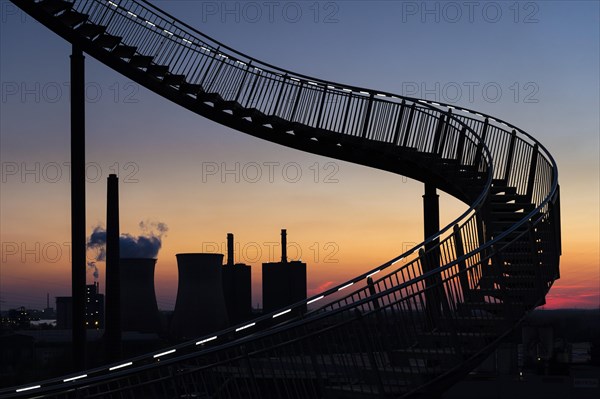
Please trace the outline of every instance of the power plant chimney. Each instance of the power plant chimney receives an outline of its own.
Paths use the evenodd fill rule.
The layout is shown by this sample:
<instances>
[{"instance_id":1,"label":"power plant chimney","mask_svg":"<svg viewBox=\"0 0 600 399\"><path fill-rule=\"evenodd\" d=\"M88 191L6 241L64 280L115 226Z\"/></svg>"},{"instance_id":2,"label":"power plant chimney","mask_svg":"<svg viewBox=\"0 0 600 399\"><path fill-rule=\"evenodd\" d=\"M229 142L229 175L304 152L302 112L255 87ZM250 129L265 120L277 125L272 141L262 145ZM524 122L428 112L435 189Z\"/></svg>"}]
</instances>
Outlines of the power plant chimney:
<instances>
[{"instance_id":1,"label":"power plant chimney","mask_svg":"<svg viewBox=\"0 0 600 399\"><path fill-rule=\"evenodd\" d=\"M234 264L234 238L232 233L227 234L228 252L228 262L222 269L223 289L228 317L231 324L236 324L248 320L251 316L251 266L241 263Z\"/></svg>"},{"instance_id":2,"label":"power plant chimney","mask_svg":"<svg viewBox=\"0 0 600 399\"><path fill-rule=\"evenodd\" d=\"M233 266L234 264L234 237L232 233L228 233L227 236L227 257L228 255L227 261L227 265L229 266Z\"/></svg>"},{"instance_id":3,"label":"power plant chimney","mask_svg":"<svg viewBox=\"0 0 600 399\"><path fill-rule=\"evenodd\" d=\"M171 323L171 335L177 339L189 339L227 327L228 323L227 312L223 290L222 269L223 254L205 253L176 254L178 266L179 277L177 297L173 317Z\"/></svg>"},{"instance_id":4,"label":"power plant chimney","mask_svg":"<svg viewBox=\"0 0 600 399\"><path fill-rule=\"evenodd\" d=\"M282 229L281 232L281 240L282 250L281 263L287 263L287 234L286 229Z\"/></svg>"},{"instance_id":5,"label":"power plant chimney","mask_svg":"<svg viewBox=\"0 0 600 399\"><path fill-rule=\"evenodd\" d=\"M119 228L119 209L118 178L116 174L109 174L107 182L107 207L106 242L106 287L105 332L104 336L109 360L118 360L121 356L121 324L120 301L120 279L119 262L120 252L119 237L120 233Z\"/></svg>"},{"instance_id":6,"label":"power plant chimney","mask_svg":"<svg viewBox=\"0 0 600 399\"><path fill-rule=\"evenodd\" d=\"M155 293L154 278L156 259L150 258L120 258L120 275L121 311L121 321L123 331L132 331L152 333L160 333L162 329Z\"/></svg>"}]
</instances>

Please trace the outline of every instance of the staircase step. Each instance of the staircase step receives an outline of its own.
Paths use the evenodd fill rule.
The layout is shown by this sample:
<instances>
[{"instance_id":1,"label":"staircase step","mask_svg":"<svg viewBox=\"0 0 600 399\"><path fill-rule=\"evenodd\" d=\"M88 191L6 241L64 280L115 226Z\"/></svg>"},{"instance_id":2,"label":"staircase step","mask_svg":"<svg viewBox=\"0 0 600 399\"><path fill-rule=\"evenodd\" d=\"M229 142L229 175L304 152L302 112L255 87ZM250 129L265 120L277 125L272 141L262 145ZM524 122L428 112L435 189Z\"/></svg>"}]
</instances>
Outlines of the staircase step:
<instances>
[{"instance_id":1,"label":"staircase step","mask_svg":"<svg viewBox=\"0 0 600 399\"><path fill-rule=\"evenodd\" d=\"M134 56L137 49L137 47L124 45L123 44L119 44L116 48L113 49L111 53L120 58L123 58L130 59Z\"/></svg>"},{"instance_id":2,"label":"staircase step","mask_svg":"<svg viewBox=\"0 0 600 399\"><path fill-rule=\"evenodd\" d=\"M76 30L78 32L83 36L89 39L93 39L99 35L103 34L106 30L106 26L98 25L92 23L86 22L78 27Z\"/></svg>"},{"instance_id":3,"label":"staircase step","mask_svg":"<svg viewBox=\"0 0 600 399\"><path fill-rule=\"evenodd\" d=\"M147 68L151 63L154 57L142 55L134 55L129 62L129 64L135 67L142 68Z\"/></svg>"},{"instance_id":4,"label":"staircase step","mask_svg":"<svg viewBox=\"0 0 600 399\"><path fill-rule=\"evenodd\" d=\"M107 33L102 33L98 38L94 40L94 43L103 48L111 50L112 49L118 45L122 41L122 37L112 35Z\"/></svg>"},{"instance_id":5,"label":"staircase step","mask_svg":"<svg viewBox=\"0 0 600 399\"><path fill-rule=\"evenodd\" d=\"M511 194L515 195L516 193L516 188L514 187L509 187L501 185L492 185L490 189L491 193L494 194L504 193L505 194Z\"/></svg>"},{"instance_id":6,"label":"staircase step","mask_svg":"<svg viewBox=\"0 0 600 399\"><path fill-rule=\"evenodd\" d=\"M74 28L78 25L88 20L88 15L77 12L72 10L68 10L58 16L57 19L70 28Z\"/></svg>"},{"instance_id":7,"label":"staircase step","mask_svg":"<svg viewBox=\"0 0 600 399\"><path fill-rule=\"evenodd\" d=\"M198 84L193 84L185 82L180 85L179 90L187 94L191 94L195 95L201 92L202 91L202 87Z\"/></svg>"},{"instance_id":8,"label":"staircase step","mask_svg":"<svg viewBox=\"0 0 600 399\"><path fill-rule=\"evenodd\" d=\"M167 74L167 75L163 77L163 83L164 83L168 85L179 86L185 83L185 75L181 75Z\"/></svg>"},{"instance_id":9,"label":"staircase step","mask_svg":"<svg viewBox=\"0 0 600 399\"><path fill-rule=\"evenodd\" d=\"M41 2L38 5L52 15L56 15L61 12L72 9L73 3L68 1L60 0L45 0Z\"/></svg>"},{"instance_id":10,"label":"staircase step","mask_svg":"<svg viewBox=\"0 0 600 399\"><path fill-rule=\"evenodd\" d=\"M169 67L165 65L152 64L148 66L147 71L150 74L156 77L162 78L166 75L167 75L169 71Z\"/></svg>"}]
</instances>

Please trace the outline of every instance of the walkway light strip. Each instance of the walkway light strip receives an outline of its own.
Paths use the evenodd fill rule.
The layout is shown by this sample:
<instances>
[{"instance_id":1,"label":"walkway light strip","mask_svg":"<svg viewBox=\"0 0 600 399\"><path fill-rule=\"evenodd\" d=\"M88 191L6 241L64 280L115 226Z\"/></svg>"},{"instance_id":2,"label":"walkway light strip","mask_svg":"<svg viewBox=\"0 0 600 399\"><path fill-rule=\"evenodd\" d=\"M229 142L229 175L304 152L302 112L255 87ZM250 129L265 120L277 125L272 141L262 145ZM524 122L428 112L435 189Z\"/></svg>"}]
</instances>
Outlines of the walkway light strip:
<instances>
[{"instance_id":1,"label":"walkway light strip","mask_svg":"<svg viewBox=\"0 0 600 399\"><path fill-rule=\"evenodd\" d=\"M333 89L331 90L336 89L336 87L331 85L327 85L328 90L329 89Z\"/></svg>"},{"instance_id":2,"label":"walkway light strip","mask_svg":"<svg viewBox=\"0 0 600 399\"><path fill-rule=\"evenodd\" d=\"M133 18L137 18L137 15L129 11L127 11L127 14L131 15Z\"/></svg>"},{"instance_id":3,"label":"walkway light strip","mask_svg":"<svg viewBox=\"0 0 600 399\"><path fill-rule=\"evenodd\" d=\"M378 92L377 96L382 97L387 97L385 94L379 93Z\"/></svg>"},{"instance_id":4,"label":"walkway light strip","mask_svg":"<svg viewBox=\"0 0 600 399\"><path fill-rule=\"evenodd\" d=\"M291 312L292 309L288 309L286 310L281 312L273 315L272 318L275 318L283 315L287 313Z\"/></svg>"},{"instance_id":5,"label":"walkway light strip","mask_svg":"<svg viewBox=\"0 0 600 399\"><path fill-rule=\"evenodd\" d=\"M192 43L191 41L184 38L182 38L182 42L183 41L189 44L193 44Z\"/></svg>"},{"instance_id":6,"label":"walkway light strip","mask_svg":"<svg viewBox=\"0 0 600 399\"><path fill-rule=\"evenodd\" d=\"M212 337L196 342L196 345L200 345L206 343L210 341L218 339L217 338L217 336L212 336Z\"/></svg>"},{"instance_id":7,"label":"walkway light strip","mask_svg":"<svg viewBox=\"0 0 600 399\"><path fill-rule=\"evenodd\" d=\"M209 51L211 50L205 47L201 46L201 50L205 51Z\"/></svg>"},{"instance_id":8,"label":"walkway light strip","mask_svg":"<svg viewBox=\"0 0 600 399\"><path fill-rule=\"evenodd\" d=\"M294 77L291 77L290 79L297 82L300 82L300 80Z\"/></svg>"},{"instance_id":9,"label":"walkway light strip","mask_svg":"<svg viewBox=\"0 0 600 399\"><path fill-rule=\"evenodd\" d=\"M87 376L87 374L77 376L68 378L63 380L63 382L69 382L84 378L88 377Z\"/></svg>"},{"instance_id":10,"label":"walkway light strip","mask_svg":"<svg viewBox=\"0 0 600 399\"><path fill-rule=\"evenodd\" d=\"M173 35L173 33L167 30L163 29L164 32L171 36Z\"/></svg>"},{"instance_id":11,"label":"walkway light strip","mask_svg":"<svg viewBox=\"0 0 600 399\"><path fill-rule=\"evenodd\" d=\"M391 263L391 265L393 265L398 262L404 259L405 259L405 257L401 257L403 258L400 258Z\"/></svg>"},{"instance_id":12,"label":"walkway light strip","mask_svg":"<svg viewBox=\"0 0 600 399\"><path fill-rule=\"evenodd\" d=\"M176 349L172 349L158 354L156 354L152 357L157 358L176 352Z\"/></svg>"},{"instance_id":13,"label":"walkway light strip","mask_svg":"<svg viewBox=\"0 0 600 399\"><path fill-rule=\"evenodd\" d=\"M246 66L246 63L242 62L243 61L236 60L236 63L238 63L244 66Z\"/></svg>"},{"instance_id":14,"label":"walkway light strip","mask_svg":"<svg viewBox=\"0 0 600 399\"><path fill-rule=\"evenodd\" d=\"M352 92L352 90L347 88L343 88L342 90L346 92Z\"/></svg>"},{"instance_id":15,"label":"walkway light strip","mask_svg":"<svg viewBox=\"0 0 600 399\"><path fill-rule=\"evenodd\" d=\"M153 23L149 21L144 21L149 25L155 27L157 26Z\"/></svg>"},{"instance_id":16,"label":"walkway light strip","mask_svg":"<svg viewBox=\"0 0 600 399\"><path fill-rule=\"evenodd\" d=\"M108 4L114 7L118 7L119 6L115 3L111 1L108 1Z\"/></svg>"},{"instance_id":17,"label":"walkway light strip","mask_svg":"<svg viewBox=\"0 0 600 399\"><path fill-rule=\"evenodd\" d=\"M359 93L367 95L371 94L370 93L365 91L360 91Z\"/></svg>"},{"instance_id":18,"label":"walkway light strip","mask_svg":"<svg viewBox=\"0 0 600 399\"><path fill-rule=\"evenodd\" d=\"M381 270L379 269L367 275L367 279L368 278L380 272Z\"/></svg>"},{"instance_id":19,"label":"walkway light strip","mask_svg":"<svg viewBox=\"0 0 600 399\"><path fill-rule=\"evenodd\" d=\"M109 371L113 371L118 369L130 366L134 363L130 362L127 362L117 366L111 367L110 366Z\"/></svg>"},{"instance_id":20,"label":"walkway light strip","mask_svg":"<svg viewBox=\"0 0 600 399\"><path fill-rule=\"evenodd\" d=\"M314 82L310 81L308 81L308 84L311 85L317 86L318 84Z\"/></svg>"},{"instance_id":21,"label":"walkway light strip","mask_svg":"<svg viewBox=\"0 0 600 399\"><path fill-rule=\"evenodd\" d=\"M249 328L255 325L256 323L253 322L253 323L248 324L244 326L238 328L234 331L238 332L245 329Z\"/></svg>"},{"instance_id":22,"label":"walkway light strip","mask_svg":"<svg viewBox=\"0 0 600 399\"><path fill-rule=\"evenodd\" d=\"M339 288L338 291L340 291L353 285L354 283L355 282L350 282L352 283L346 284L346 285Z\"/></svg>"},{"instance_id":23,"label":"walkway light strip","mask_svg":"<svg viewBox=\"0 0 600 399\"><path fill-rule=\"evenodd\" d=\"M440 104L435 102L431 102L431 104L436 106L440 106Z\"/></svg>"},{"instance_id":24,"label":"walkway light strip","mask_svg":"<svg viewBox=\"0 0 600 399\"><path fill-rule=\"evenodd\" d=\"M17 392L17 393L26 391L40 388L42 386L40 385L35 385L37 386L32 386L24 388L17 389L15 392Z\"/></svg>"},{"instance_id":25,"label":"walkway light strip","mask_svg":"<svg viewBox=\"0 0 600 399\"><path fill-rule=\"evenodd\" d=\"M311 304L324 298L324 295L322 295L318 297L311 300L307 302L307 305Z\"/></svg>"}]
</instances>

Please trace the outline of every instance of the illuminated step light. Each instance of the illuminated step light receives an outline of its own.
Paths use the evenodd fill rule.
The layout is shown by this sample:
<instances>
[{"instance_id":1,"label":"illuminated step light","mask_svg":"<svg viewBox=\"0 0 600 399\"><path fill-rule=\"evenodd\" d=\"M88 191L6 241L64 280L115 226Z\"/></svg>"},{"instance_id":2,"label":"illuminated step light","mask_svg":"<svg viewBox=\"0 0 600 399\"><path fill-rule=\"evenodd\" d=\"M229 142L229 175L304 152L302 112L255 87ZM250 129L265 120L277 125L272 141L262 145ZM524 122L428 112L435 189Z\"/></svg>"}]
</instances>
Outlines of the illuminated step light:
<instances>
[{"instance_id":1,"label":"illuminated step light","mask_svg":"<svg viewBox=\"0 0 600 399\"><path fill-rule=\"evenodd\" d=\"M297 82L300 82L300 80L296 78L292 77L290 79Z\"/></svg>"},{"instance_id":2,"label":"illuminated step light","mask_svg":"<svg viewBox=\"0 0 600 399\"><path fill-rule=\"evenodd\" d=\"M336 87L331 85L327 85L327 88L330 89L336 89Z\"/></svg>"},{"instance_id":3,"label":"illuminated step light","mask_svg":"<svg viewBox=\"0 0 600 399\"><path fill-rule=\"evenodd\" d=\"M240 64L244 66L248 65L247 64L241 61L237 60L236 59L236 63Z\"/></svg>"},{"instance_id":4,"label":"illuminated step light","mask_svg":"<svg viewBox=\"0 0 600 399\"><path fill-rule=\"evenodd\" d=\"M488 119L493 122L498 122L493 118L489 117Z\"/></svg>"},{"instance_id":5,"label":"illuminated step light","mask_svg":"<svg viewBox=\"0 0 600 399\"><path fill-rule=\"evenodd\" d=\"M347 88L343 88L343 91L346 92L352 92L352 90Z\"/></svg>"},{"instance_id":6,"label":"illuminated step light","mask_svg":"<svg viewBox=\"0 0 600 399\"><path fill-rule=\"evenodd\" d=\"M17 389L16 390L17 393L31 390L40 388L42 386L40 385L34 385L36 386L31 386L23 388Z\"/></svg>"},{"instance_id":7,"label":"illuminated step light","mask_svg":"<svg viewBox=\"0 0 600 399\"><path fill-rule=\"evenodd\" d=\"M393 265L400 261L405 259L405 257L402 257L398 259L391 263L391 265Z\"/></svg>"},{"instance_id":8,"label":"illuminated step light","mask_svg":"<svg viewBox=\"0 0 600 399\"><path fill-rule=\"evenodd\" d=\"M205 51L209 51L210 53L211 50L207 48L202 46L201 49L201 50Z\"/></svg>"},{"instance_id":9,"label":"illuminated step light","mask_svg":"<svg viewBox=\"0 0 600 399\"><path fill-rule=\"evenodd\" d=\"M367 278L372 276L380 272L381 270L379 269L367 275Z\"/></svg>"},{"instance_id":10,"label":"illuminated step light","mask_svg":"<svg viewBox=\"0 0 600 399\"><path fill-rule=\"evenodd\" d=\"M147 24L153 27L155 27L157 26L153 23L149 21L145 21Z\"/></svg>"},{"instance_id":11,"label":"illuminated step light","mask_svg":"<svg viewBox=\"0 0 600 399\"><path fill-rule=\"evenodd\" d=\"M440 106L440 104L435 102L431 102L431 104L436 106Z\"/></svg>"},{"instance_id":12,"label":"illuminated step light","mask_svg":"<svg viewBox=\"0 0 600 399\"><path fill-rule=\"evenodd\" d=\"M340 291L353 285L354 283L355 282L350 282L352 283L346 284L346 285L339 288L338 291Z\"/></svg>"},{"instance_id":13,"label":"illuminated step light","mask_svg":"<svg viewBox=\"0 0 600 399\"><path fill-rule=\"evenodd\" d=\"M378 92L377 96L382 97L387 97L385 94L379 93Z\"/></svg>"},{"instance_id":14,"label":"illuminated step light","mask_svg":"<svg viewBox=\"0 0 600 399\"><path fill-rule=\"evenodd\" d=\"M291 312L291 309L287 309L287 310L281 312L273 315L272 318L275 318L283 315L287 313Z\"/></svg>"},{"instance_id":15,"label":"illuminated step light","mask_svg":"<svg viewBox=\"0 0 600 399\"><path fill-rule=\"evenodd\" d=\"M196 345L200 345L217 339L217 336L212 336L212 337L198 341L197 343L196 341Z\"/></svg>"},{"instance_id":16,"label":"illuminated step light","mask_svg":"<svg viewBox=\"0 0 600 399\"><path fill-rule=\"evenodd\" d=\"M156 354L152 357L157 358L174 353L175 351L176 353L176 349L172 349L158 354Z\"/></svg>"},{"instance_id":17,"label":"illuminated step light","mask_svg":"<svg viewBox=\"0 0 600 399\"><path fill-rule=\"evenodd\" d=\"M171 36L173 35L173 33L169 31L164 29L163 32L164 32Z\"/></svg>"},{"instance_id":18,"label":"illuminated step light","mask_svg":"<svg viewBox=\"0 0 600 399\"><path fill-rule=\"evenodd\" d=\"M86 378L87 376L87 374L77 376L68 378L63 380L63 382L69 382L74 381L80 379Z\"/></svg>"},{"instance_id":19,"label":"illuminated step light","mask_svg":"<svg viewBox=\"0 0 600 399\"><path fill-rule=\"evenodd\" d=\"M133 18L137 18L137 15L129 11L127 11L127 14L132 16Z\"/></svg>"},{"instance_id":20,"label":"illuminated step light","mask_svg":"<svg viewBox=\"0 0 600 399\"><path fill-rule=\"evenodd\" d=\"M368 95L371 93L364 91L360 91L359 93L361 94Z\"/></svg>"},{"instance_id":21,"label":"illuminated step light","mask_svg":"<svg viewBox=\"0 0 600 399\"><path fill-rule=\"evenodd\" d=\"M228 59L229 57L223 54L220 53L218 54L217 55L225 59Z\"/></svg>"},{"instance_id":22,"label":"illuminated step light","mask_svg":"<svg viewBox=\"0 0 600 399\"><path fill-rule=\"evenodd\" d=\"M263 72L263 70L257 67L254 68L256 71Z\"/></svg>"},{"instance_id":23,"label":"illuminated step light","mask_svg":"<svg viewBox=\"0 0 600 399\"><path fill-rule=\"evenodd\" d=\"M448 105L448 108L451 109L455 109L455 107Z\"/></svg>"},{"instance_id":24,"label":"illuminated step light","mask_svg":"<svg viewBox=\"0 0 600 399\"><path fill-rule=\"evenodd\" d=\"M315 82L309 81L308 82L309 85L317 86L319 85Z\"/></svg>"},{"instance_id":25,"label":"illuminated step light","mask_svg":"<svg viewBox=\"0 0 600 399\"><path fill-rule=\"evenodd\" d=\"M119 6L115 3L111 1L108 1L108 4L114 7L118 7Z\"/></svg>"},{"instance_id":26,"label":"illuminated step light","mask_svg":"<svg viewBox=\"0 0 600 399\"><path fill-rule=\"evenodd\" d=\"M318 301L324 298L324 295L322 295L318 297L308 301L307 304L308 305Z\"/></svg>"},{"instance_id":27,"label":"illuminated step light","mask_svg":"<svg viewBox=\"0 0 600 399\"><path fill-rule=\"evenodd\" d=\"M119 369L130 366L134 363L130 362L126 362L128 363L124 363L117 366L110 367L109 370L109 371L113 371Z\"/></svg>"},{"instance_id":28,"label":"illuminated step light","mask_svg":"<svg viewBox=\"0 0 600 399\"><path fill-rule=\"evenodd\" d=\"M421 100L418 100L418 102L422 103L427 104L427 101L423 100L419 99Z\"/></svg>"},{"instance_id":29,"label":"illuminated step light","mask_svg":"<svg viewBox=\"0 0 600 399\"><path fill-rule=\"evenodd\" d=\"M193 43L189 40L182 38L182 42L183 41L189 44L191 44Z\"/></svg>"},{"instance_id":30,"label":"illuminated step light","mask_svg":"<svg viewBox=\"0 0 600 399\"><path fill-rule=\"evenodd\" d=\"M463 111L467 113L470 113L469 110L465 109L460 109Z\"/></svg>"},{"instance_id":31,"label":"illuminated step light","mask_svg":"<svg viewBox=\"0 0 600 399\"><path fill-rule=\"evenodd\" d=\"M249 328L255 325L256 323L253 322L253 323L248 324L244 326L238 328L234 331L238 332L245 329Z\"/></svg>"},{"instance_id":32,"label":"illuminated step light","mask_svg":"<svg viewBox=\"0 0 600 399\"><path fill-rule=\"evenodd\" d=\"M476 112L475 114L481 117L483 117L483 115L479 113Z\"/></svg>"}]
</instances>

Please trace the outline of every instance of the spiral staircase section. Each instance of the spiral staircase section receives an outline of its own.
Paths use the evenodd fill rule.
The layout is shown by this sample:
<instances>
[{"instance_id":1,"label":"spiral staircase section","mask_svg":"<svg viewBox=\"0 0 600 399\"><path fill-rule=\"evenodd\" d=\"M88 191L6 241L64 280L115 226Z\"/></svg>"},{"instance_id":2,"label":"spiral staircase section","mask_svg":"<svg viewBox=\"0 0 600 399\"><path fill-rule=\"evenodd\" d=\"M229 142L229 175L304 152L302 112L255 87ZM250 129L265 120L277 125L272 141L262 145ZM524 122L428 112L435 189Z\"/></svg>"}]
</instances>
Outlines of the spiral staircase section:
<instances>
[{"instance_id":1,"label":"spiral staircase section","mask_svg":"<svg viewBox=\"0 0 600 399\"><path fill-rule=\"evenodd\" d=\"M76 374L0 391L1 397L80 398L434 398L475 368L534 308L545 303L545 296L558 276L561 247L559 191L557 165L548 151L534 137L505 121L464 108L321 80L269 65L237 51L205 35L144 0L10 0L42 24L114 70L187 109L230 128L292 148L400 174L430 184L468 204L469 208L445 228L388 262L313 297L245 323L153 353Z\"/></svg>"}]
</instances>

